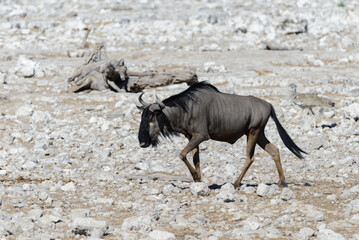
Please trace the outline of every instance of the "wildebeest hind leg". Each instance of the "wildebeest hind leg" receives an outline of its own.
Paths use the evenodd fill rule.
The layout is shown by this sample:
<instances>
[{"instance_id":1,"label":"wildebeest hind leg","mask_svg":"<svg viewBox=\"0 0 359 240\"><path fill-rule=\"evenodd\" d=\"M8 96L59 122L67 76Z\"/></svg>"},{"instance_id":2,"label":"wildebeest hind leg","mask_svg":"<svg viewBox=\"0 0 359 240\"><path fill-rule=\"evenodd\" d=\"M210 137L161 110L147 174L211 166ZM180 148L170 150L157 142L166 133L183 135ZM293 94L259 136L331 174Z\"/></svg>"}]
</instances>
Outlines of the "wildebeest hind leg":
<instances>
[{"instance_id":1,"label":"wildebeest hind leg","mask_svg":"<svg viewBox=\"0 0 359 240\"><path fill-rule=\"evenodd\" d=\"M254 155L255 147L258 137L259 133L259 129L251 129L248 134L247 137L246 157L246 160L244 166L240 175L234 184L235 189L237 189L239 186L244 176L251 165L254 161Z\"/></svg>"},{"instance_id":2,"label":"wildebeest hind leg","mask_svg":"<svg viewBox=\"0 0 359 240\"><path fill-rule=\"evenodd\" d=\"M199 176L199 181L201 181L201 176L200 165L199 150L199 146L195 147L192 151L193 163L197 172L198 178Z\"/></svg>"},{"instance_id":3,"label":"wildebeest hind leg","mask_svg":"<svg viewBox=\"0 0 359 240\"><path fill-rule=\"evenodd\" d=\"M275 162L277 170L278 170L279 178L278 186L285 186L285 179L284 174L281 163L280 158L280 156L278 148L268 140L264 134L265 133L261 133L259 137L257 142L259 146L265 150L266 152L270 154Z\"/></svg>"},{"instance_id":4,"label":"wildebeest hind leg","mask_svg":"<svg viewBox=\"0 0 359 240\"><path fill-rule=\"evenodd\" d=\"M199 172L188 162L187 157L186 157L189 152L198 147L198 145L202 142L206 140L206 139L199 135L194 135L190 140L186 147L181 151L180 156L181 160L185 163L189 170L195 182L199 182L201 179L200 172ZM199 157L198 159L198 169L199 167ZM197 162L194 164L197 165Z\"/></svg>"}]
</instances>

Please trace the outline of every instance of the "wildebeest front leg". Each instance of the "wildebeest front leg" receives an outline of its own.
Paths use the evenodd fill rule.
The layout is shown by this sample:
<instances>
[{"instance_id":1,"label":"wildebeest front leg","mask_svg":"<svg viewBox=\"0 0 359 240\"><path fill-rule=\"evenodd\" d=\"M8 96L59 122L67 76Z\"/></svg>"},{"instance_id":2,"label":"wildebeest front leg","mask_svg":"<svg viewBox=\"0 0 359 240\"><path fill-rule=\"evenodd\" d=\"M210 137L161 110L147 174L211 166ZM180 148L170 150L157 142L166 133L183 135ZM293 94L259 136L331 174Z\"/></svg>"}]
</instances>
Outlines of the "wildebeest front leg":
<instances>
[{"instance_id":1,"label":"wildebeest front leg","mask_svg":"<svg viewBox=\"0 0 359 240\"><path fill-rule=\"evenodd\" d=\"M244 176L251 165L254 161L254 157L255 145L256 145L259 134L259 129L253 130L255 129L251 129L248 134L247 137L246 157L246 160L244 166L240 175L234 184L235 189L237 189L239 186Z\"/></svg>"},{"instance_id":2,"label":"wildebeest front leg","mask_svg":"<svg viewBox=\"0 0 359 240\"><path fill-rule=\"evenodd\" d=\"M181 160L185 163L189 170L195 182L197 182L201 181L201 177L200 172L195 169L188 161L186 156L187 156L188 153L196 148L198 148L198 145L202 142L206 140L205 138L199 135L193 135L186 147L181 151L180 156ZM197 169L197 165L198 165L198 169L199 171L199 154L198 157L198 162L196 159L195 155L192 157L194 157L194 163ZM198 154L200 153L197 150Z\"/></svg>"}]
</instances>

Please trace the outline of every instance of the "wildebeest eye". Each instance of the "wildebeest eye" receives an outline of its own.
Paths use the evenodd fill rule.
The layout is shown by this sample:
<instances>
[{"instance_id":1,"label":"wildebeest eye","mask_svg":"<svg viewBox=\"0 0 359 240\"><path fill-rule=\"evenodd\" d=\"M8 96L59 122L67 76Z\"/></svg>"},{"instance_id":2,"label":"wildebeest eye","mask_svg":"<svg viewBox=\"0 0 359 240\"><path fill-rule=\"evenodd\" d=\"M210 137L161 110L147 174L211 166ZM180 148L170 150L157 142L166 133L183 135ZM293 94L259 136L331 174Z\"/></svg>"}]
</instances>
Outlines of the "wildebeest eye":
<instances>
[{"instance_id":1,"label":"wildebeest eye","mask_svg":"<svg viewBox=\"0 0 359 240\"><path fill-rule=\"evenodd\" d=\"M163 112L160 110L156 110L155 109L154 114L158 116L159 115Z\"/></svg>"},{"instance_id":2,"label":"wildebeest eye","mask_svg":"<svg viewBox=\"0 0 359 240\"><path fill-rule=\"evenodd\" d=\"M150 112L149 115L149 119L152 121L155 115L153 112Z\"/></svg>"}]
</instances>

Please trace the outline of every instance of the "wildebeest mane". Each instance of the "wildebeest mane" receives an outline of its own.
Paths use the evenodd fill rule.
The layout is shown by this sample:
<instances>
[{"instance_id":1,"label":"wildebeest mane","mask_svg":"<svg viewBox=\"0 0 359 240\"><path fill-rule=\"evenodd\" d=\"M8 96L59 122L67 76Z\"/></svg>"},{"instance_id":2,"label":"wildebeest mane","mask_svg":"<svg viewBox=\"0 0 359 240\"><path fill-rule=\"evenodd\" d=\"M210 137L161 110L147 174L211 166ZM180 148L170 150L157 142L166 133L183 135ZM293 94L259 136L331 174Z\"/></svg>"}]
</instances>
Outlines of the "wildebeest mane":
<instances>
[{"instance_id":1,"label":"wildebeest mane","mask_svg":"<svg viewBox=\"0 0 359 240\"><path fill-rule=\"evenodd\" d=\"M175 131L173 129L166 115L164 114L162 114L158 117L157 122L158 123L160 130L161 136L165 138L171 139L172 136L179 136L179 134Z\"/></svg>"},{"instance_id":2,"label":"wildebeest mane","mask_svg":"<svg viewBox=\"0 0 359 240\"><path fill-rule=\"evenodd\" d=\"M187 111L189 101L195 101L195 102L199 100L199 97L197 93L201 90L205 90L219 92L219 91L216 87L205 81L201 81L196 83L192 85L186 90L178 94L172 96L164 100L163 103L167 106L171 107L175 106Z\"/></svg>"}]
</instances>

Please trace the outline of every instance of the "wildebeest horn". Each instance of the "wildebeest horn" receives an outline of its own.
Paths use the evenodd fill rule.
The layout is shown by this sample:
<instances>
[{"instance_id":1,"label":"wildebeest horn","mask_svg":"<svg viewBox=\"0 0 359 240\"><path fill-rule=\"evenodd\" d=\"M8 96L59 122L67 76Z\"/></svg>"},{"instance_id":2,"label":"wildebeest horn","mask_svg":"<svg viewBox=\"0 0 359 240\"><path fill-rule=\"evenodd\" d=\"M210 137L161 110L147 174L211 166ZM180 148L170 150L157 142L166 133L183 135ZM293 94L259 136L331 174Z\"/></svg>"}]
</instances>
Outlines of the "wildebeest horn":
<instances>
[{"instance_id":1,"label":"wildebeest horn","mask_svg":"<svg viewBox=\"0 0 359 240\"><path fill-rule=\"evenodd\" d=\"M164 103L159 99L157 95L156 96L156 103L161 107L159 108L164 109L165 107Z\"/></svg>"},{"instance_id":2,"label":"wildebeest horn","mask_svg":"<svg viewBox=\"0 0 359 240\"><path fill-rule=\"evenodd\" d=\"M139 99L139 102L144 106L142 107L147 107L151 104L145 102L142 98L142 97L144 93L145 92L141 93L141 96L140 94L138 101Z\"/></svg>"}]
</instances>

